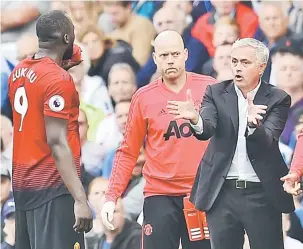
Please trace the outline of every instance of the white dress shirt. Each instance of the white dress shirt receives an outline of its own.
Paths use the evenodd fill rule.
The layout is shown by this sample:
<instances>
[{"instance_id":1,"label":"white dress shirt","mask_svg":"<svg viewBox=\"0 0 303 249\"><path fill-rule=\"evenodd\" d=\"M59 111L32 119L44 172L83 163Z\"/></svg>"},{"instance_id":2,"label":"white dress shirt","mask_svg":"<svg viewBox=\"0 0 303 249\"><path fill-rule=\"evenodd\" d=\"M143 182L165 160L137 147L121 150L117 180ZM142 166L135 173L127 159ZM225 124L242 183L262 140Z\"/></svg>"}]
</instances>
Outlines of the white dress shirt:
<instances>
[{"instance_id":1,"label":"white dress shirt","mask_svg":"<svg viewBox=\"0 0 303 249\"><path fill-rule=\"evenodd\" d=\"M238 97L239 123L237 144L234 156L231 165L230 169L227 175L227 179L236 179L249 181L254 182L260 182L260 181L252 166L247 154L246 144L246 140L245 133L248 128L248 135L252 135L255 129L247 127L248 102L246 98L243 95L240 89L235 85L235 89ZM199 134L203 134L203 123L200 115L197 125L190 124L195 130ZM256 88L252 92L252 98L254 98L261 84L261 81Z\"/></svg>"}]
</instances>

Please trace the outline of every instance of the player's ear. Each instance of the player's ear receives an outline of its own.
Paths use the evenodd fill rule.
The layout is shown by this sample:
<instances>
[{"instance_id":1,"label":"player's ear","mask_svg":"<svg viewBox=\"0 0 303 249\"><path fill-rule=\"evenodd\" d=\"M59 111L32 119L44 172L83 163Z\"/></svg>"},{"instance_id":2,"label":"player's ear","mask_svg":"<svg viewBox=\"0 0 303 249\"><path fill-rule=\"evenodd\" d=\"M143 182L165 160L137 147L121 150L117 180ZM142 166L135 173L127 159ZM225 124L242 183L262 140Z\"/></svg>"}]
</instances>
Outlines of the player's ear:
<instances>
[{"instance_id":1,"label":"player's ear","mask_svg":"<svg viewBox=\"0 0 303 249\"><path fill-rule=\"evenodd\" d=\"M65 44L69 44L69 38L68 34L66 34L63 36L63 40Z\"/></svg>"}]
</instances>

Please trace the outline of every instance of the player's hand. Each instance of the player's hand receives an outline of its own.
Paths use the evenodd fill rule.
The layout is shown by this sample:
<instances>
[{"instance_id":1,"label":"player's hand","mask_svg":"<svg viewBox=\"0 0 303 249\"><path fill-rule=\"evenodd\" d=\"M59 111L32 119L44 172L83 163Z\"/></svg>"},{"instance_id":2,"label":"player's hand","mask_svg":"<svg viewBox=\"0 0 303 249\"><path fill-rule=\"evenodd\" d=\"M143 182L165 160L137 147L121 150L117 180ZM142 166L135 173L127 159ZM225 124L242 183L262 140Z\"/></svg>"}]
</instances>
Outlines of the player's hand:
<instances>
[{"instance_id":1,"label":"player's hand","mask_svg":"<svg viewBox=\"0 0 303 249\"><path fill-rule=\"evenodd\" d=\"M113 230L115 229L113 225L113 221L115 208L115 203L111 201L106 201L108 202L105 202L101 211L101 216L103 225L109 230Z\"/></svg>"},{"instance_id":2,"label":"player's hand","mask_svg":"<svg viewBox=\"0 0 303 249\"><path fill-rule=\"evenodd\" d=\"M300 184L301 185L298 181L298 177L297 174L291 172L285 176L281 178L281 181L284 181L283 187L286 192L295 196L300 195L302 192L301 188Z\"/></svg>"},{"instance_id":3,"label":"player's hand","mask_svg":"<svg viewBox=\"0 0 303 249\"><path fill-rule=\"evenodd\" d=\"M91 210L87 202L84 203L79 201L75 201L74 205L75 223L73 227L75 231L79 233L84 232L88 232L92 229L93 225L93 221L92 214Z\"/></svg>"},{"instance_id":4,"label":"player's hand","mask_svg":"<svg viewBox=\"0 0 303 249\"><path fill-rule=\"evenodd\" d=\"M167 109L170 111L168 112L176 117L173 118L178 119L184 119L188 120L193 124L197 124L199 119L199 115L197 111L195 110L194 103L192 99L191 90L187 90L187 100L185 101L168 101Z\"/></svg>"},{"instance_id":5,"label":"player's hand","mask_svg":"<svg viewBox=\"0 0 303 249\"><path fill-rule=\"evenodd\" d=\"M83 61L81 60L82 61L77 61L75 62L71 61L71 58L70 60L62 61L62 65L61 67L67 71L71 68L78 65Z\"/></svg>"},{"instance_id":6,"label":"player's hand","mask_svg":"<svg viewBox=\"0 0 303 249\"><path fill-rule=\"evenodd\" d=\"M61 65L66 71L73 67L78 65L83 61L81 55L81 49L78 45L74 44L73 49L73 54L71 58L72 59L67 60L63 60Z\"/></svg>"},{"instance_id":7,"label":"player's hand","mask_svg":"<svg viewBox=\"0 0 303 249\"><path fill-rule=\"evenodd\" d=\"M251 123L257 126L259 126L260 122L263 118L261 115L262 114L266 114L266 112L267 106L263 105L256 105L253 103L252 94L253 93L249 93L247 94L248 108L248 117L247 119L248 123Z\"/></svg>"}]
</instances>

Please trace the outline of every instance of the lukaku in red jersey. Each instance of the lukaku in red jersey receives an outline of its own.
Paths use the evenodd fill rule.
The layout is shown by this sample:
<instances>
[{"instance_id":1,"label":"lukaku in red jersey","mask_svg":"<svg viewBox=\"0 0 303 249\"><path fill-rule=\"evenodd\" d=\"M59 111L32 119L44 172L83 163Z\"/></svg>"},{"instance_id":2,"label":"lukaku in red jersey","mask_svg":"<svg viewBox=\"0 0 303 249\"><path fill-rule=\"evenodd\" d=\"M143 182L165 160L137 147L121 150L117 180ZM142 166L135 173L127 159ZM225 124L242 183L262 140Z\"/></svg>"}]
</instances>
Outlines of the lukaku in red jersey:
<instances>
[{"instance_id":1,"label":"lukaku in red jersey","mask_svg":"<svg viewBox=\"0 0 303 249\"><path fill-rule=\"evenodd\" d=\"M200 160L207 146L207 142L200 142L195 139L190 124L184 120L175 120L173 115L169 114L166 107L169 100L176 99L186 99L188 89L192 90L192 97L197 109L199 109L207 85L215 83L214 79L210 77L191 73L185 71L185 62L188 56L187 50L180 35L173 31L163 31L155 40L154 60L161 75L158 79L137 91L133 96L123 141L116 155L105 202L101 214L104 225L109 229L115 229L112 224L113 215L116 201L122 195L126 188L144 140L146 146L145 150L146 162L143 168L143 174L146 180L144 192L145 196L144 206L143 243L143 249L178 249L181 237L182 249L192 249L196 248L203 249L210 248L209 240L190 241L183 212L183 199L191 190Z\"/></svg>"},{"instance_id":2,"label":"lukaku in red jersey","mask_svg":"<svg viewBox=\"0 0 303 249\"><path fill-rule=\"evenodd\" d=\"M92 224L92 216L80 178L80 145L78 121L79 108L79 98L72 79L66 70L82 61L72 61L74 37L74 27L69 17L63 11L52 11L42 16L37 21L36 30L39 41L39 49L37 54L20 62L15 68L9 78L9 97L13 110L14 131L13 152L13 188L16 207L16 249L33 249L37 248L52 249L80 248L84 248L84 237L82 232L91 230Z\"/></svg>"}]
</instances>

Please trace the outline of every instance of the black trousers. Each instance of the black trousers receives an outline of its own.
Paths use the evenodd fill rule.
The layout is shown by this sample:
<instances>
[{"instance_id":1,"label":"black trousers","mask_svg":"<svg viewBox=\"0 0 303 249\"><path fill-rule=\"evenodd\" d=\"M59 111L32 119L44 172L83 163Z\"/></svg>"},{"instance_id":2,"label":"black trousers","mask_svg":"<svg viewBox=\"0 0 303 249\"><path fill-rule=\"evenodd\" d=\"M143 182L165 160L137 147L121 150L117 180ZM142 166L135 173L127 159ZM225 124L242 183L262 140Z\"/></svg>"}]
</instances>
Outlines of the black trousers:
<instances>
[{"instance_id":1,"label":"black trousers","mask_svg":"<svg viewBox=\"0 0 303 249\"><path fill-rule=\"evenodd\" d=\"M282 233L282 214L274 208L266 196L262 186L243 189L239 189L228 184L224 184L212 208L206 213L210 232L211 242L212 249L242 249L244 241L244 233L246 232L248 236L251 249L284 249Z\"/></svg>"},{"instance_id":2,"label":"black trousers","mask_svg":"<svg viewBox=\"0 0 303 249\"><path fill-rule=\"evenodd\" d=\"M69 249L84 249L84 233L77 233L72 229L75 222L74 211L74 201L71 195L62 195L54 199L35 209L24 211L20 210L16 210L16 249Z\"/></svg>"},{"instance_id":3,"label":"black trousers","mask_svg":"<svg viewBox=\"0 0 303 249\"><path fill-rule=\"evenodd\" d=\"M145 198L143 210L144 218L143 226L142 230L143 234L142 249L179 249L180 240L181 238L182 249L210 249L210 241L208 240L195 241L193 242L189 240L189 238L184 215L183 210L183 196L153 196Z\"/></svg>"}]
</instances>

